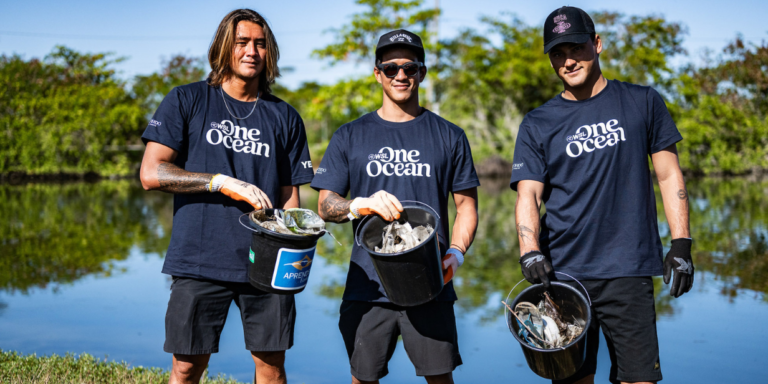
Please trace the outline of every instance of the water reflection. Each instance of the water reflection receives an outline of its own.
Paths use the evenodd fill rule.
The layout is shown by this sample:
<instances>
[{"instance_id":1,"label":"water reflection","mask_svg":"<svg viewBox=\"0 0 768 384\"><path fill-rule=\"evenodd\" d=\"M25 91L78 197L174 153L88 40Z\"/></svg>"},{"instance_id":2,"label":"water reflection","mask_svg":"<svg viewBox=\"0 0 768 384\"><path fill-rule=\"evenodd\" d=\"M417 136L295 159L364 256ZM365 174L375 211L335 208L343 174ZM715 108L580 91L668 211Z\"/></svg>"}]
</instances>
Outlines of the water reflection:
<instances>
[{"instance_id":1,"label":"water reflection","mask_svg":"<svg viewBox=\"0 0 768 384\"><path fill-rule=\"evenodd\" d=\"M146 193L133 181L108 181L93 184L85 183L58 185L51 184L15 186L0 185L0 212L4 213L0 225L0 243L3 251L0 260L0 290L11 293L18 292L25 293L34 288L45 288L52 284L54 291L60 285L72 283L88 275L109 276L122 270L115 267L115 262L126 259L134 246L146 254L164 255L169 242L172 217L171 201L168 196Z\"/></svg>"},{"instance_id":2,"label":"water reflection","mask_svg":"<svg viewBox=\"0 0 768 384\"><path fill-rule=\"evenodd\" d=\"M4 214L0 226L0 241L3 251L0 260L0 291L25 293L34 288L71 283L88 275L105 276L121 272L114 262L128 258L130 250L135 247L145 254L163 255L168 245L172 220L172 205L170 195L144 192L136 181L106 181L92 184L0 186L0 206ZM768 181L702 179L688 181L691 204L691 221L697 277L695 288L706 283L701 272L708 272L721 282L721 293L732 298L745 290L754 291L766 301L768 269ZM476 240L455 283L460 300L457 305L466 311L480 310L481 321L495 319L500 313L498 302L522 277L518 263L519 247L514 227L514 206L516 194L508 189L506 180L484 180L479 195L480 220ZM326 236L318 245L318 252L328 264L345 273L353 240L350 224L328 226L342 246ZM343 292L343 278L313 282L315 292L324 297L339 299ZM674 303L665 292L669 288L656 279L657 311L661 316L674 314ZM307 187L302 187L302 206L316 210L318 194ZM663 244L669 244L670 239L657 187L658 211Z\"/></svg>"}]
</instances>

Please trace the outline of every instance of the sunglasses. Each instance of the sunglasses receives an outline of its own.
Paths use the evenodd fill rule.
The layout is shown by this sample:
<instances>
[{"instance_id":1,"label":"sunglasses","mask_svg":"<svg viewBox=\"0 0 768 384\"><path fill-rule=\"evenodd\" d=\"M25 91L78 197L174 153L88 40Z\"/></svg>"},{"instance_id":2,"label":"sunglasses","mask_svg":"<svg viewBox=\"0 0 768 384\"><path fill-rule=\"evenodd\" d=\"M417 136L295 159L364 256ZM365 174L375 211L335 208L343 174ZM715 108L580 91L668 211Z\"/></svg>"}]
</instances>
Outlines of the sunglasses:
<instances>
[{"instance_id":1,"label":"sunglasses","mask_svg":"<svg viewBox=\"0 0 768 384\"><path fill-rule=\"evenodd\" d=\"M422 63L418 62L407 62L407 63L400 65L393 63L386 63L375 65L387 78L392 78L396 77L401 69L402 69L405 75L409 77L412 77L419 73L420 69L423 65Z\"/></svg>"}]
</instances>

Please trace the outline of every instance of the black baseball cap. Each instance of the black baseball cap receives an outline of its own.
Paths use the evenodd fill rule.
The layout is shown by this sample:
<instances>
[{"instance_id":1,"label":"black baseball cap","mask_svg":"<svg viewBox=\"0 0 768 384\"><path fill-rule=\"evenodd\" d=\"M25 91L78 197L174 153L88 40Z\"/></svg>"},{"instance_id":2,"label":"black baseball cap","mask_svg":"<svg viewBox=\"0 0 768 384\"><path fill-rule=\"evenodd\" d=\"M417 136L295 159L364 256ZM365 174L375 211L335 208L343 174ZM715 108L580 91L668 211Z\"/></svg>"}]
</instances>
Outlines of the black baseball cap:
<instances>
[{"instance_id":1,"label":"black baseball cap","mask_svg":"<svg viewBox=\"0 0 768 384\"><path fill-rule=\"evenodd\" d=\"M594 23L588 14L579 8L575 7L563 6L550 14L545 21L544 26L544 53L547 53L555 46L562 43L570 43L581 44L587 42L595 32Z\"/></svg>"},{"instance_id":2,"label":"black baseball cap","mask_svg":"<svg viewBox=\"0 0 768 384\"><path fill-rule=\"evenodd\" d=\"M390 47L397 46L403 46L413 50L417 53L418 58L421 63L425 63L425 52L423 47L421 38L417 35L409 31L402 29L388 32L381 36L376 47L375 53L376 59L379 59L383 50Z\"/></svg>"}]
</instances>

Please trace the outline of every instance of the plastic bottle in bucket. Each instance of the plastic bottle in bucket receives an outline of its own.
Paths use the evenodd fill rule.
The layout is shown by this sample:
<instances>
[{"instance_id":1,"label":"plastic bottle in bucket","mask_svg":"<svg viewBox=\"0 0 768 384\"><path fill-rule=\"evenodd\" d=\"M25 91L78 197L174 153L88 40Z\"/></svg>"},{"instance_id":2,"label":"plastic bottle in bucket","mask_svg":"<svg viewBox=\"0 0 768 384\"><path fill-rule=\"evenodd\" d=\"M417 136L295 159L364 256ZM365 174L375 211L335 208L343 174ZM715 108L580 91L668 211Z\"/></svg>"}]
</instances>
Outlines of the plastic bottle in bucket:
<instances>
[{"instance_id":1,"label":"plastic bottle in bucket","mask_svg":"<svg viewBox=\"0 0 768 384\"><path fill-rule=\"evenodd\" d=\"M569 285L559 282L553 282L548 290L541 284L532 285L521 292L509 305L513 310L519 302L527 302L536 303L543 297L543 293L547 291L562 310L563 314L569 317L573 316L583 323L583 332L569 344L561 348L545 349L533 347L518 336L519 326L518 322L513 314L505 310L506 318L510 331L521 346L528 365L533 372L544 378L555 380L564 379L573 375L580 369L586 357L586 334L592 320L589 302L582 293Z\"/></svg>"},{"instance_id":2,"label":"plastic bottle in bucket","mask_svg":"<svg viewBox=\"0 0 768 384\"><path fill-rule=\"evenodd\" d=\"M439 217L435 211L426 209L417 202L411 202L401 201L404 211L403 215L412 226L424 226L431 225L435 230L426 240L414 248L398 253L389 254L376 252L375 248L381 245L383 228L390 223L377 216L368 216L367 220L360 224L356 240L370 256L378 276L390 302L402 306L414 306L426 303L437 297L444 287L444 279L440 252L438 242Z\"/></svg>"},{"instance_id":3,"label":"plastic bottle in bucket","mask_svg":"<svg viewBox=\"0 0 768 384\"><path fill-rule=\"evenodd\" d=\"M252 239L249 254L250 263L248 273L250 285L264 291L280 294L295 294L303 291L307 285L318 239L324 235L325 231L315 235L299 235L278 233L256 225L245 225L242 219L249 220L246 214L239 218L241 224L252 231ZM269 217L274 215L274 209L266 209L266 213Z\"/></svg>"}]
</instances>

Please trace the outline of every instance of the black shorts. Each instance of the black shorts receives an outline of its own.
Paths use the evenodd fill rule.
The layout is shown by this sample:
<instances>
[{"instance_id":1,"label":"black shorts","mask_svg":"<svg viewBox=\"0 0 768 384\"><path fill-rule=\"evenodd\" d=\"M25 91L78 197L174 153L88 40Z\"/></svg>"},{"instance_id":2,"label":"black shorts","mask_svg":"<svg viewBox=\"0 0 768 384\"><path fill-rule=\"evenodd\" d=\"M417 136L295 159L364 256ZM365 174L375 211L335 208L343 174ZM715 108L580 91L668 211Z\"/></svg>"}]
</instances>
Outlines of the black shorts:
<instances>
[{"instance_id":1,"label":"black shorts","mask_svg":"<svg viewBox=\"0 0 768 384\"><path fill-rule=\"evenodd\" d=\"M218 352L219 339L233 299L240 310L246 349L252 351L283 351L292 348L296 310L293 295L278 295L259 290L247 283L237 283L194 279L174 276L165 320L166 330L165 351L170 353L190 355L209 354Z\"/></svg>"},{"instance_id":2,"label":"black shorts","mask_svg":"<svg viewBox=\"0 0 768 384\"><path fill-rule=\"evenodd\" d=\"M596 372L597 356L599 344L599 329L603 330L611 361L610 379L611 383L626 382L657 381L662 380L657 333L653 281L652 277L627 277L607 280L592 280L580 281L589 293L592 303L592 321L587 336L587 354L585 362L579 371L571 377L553 383L572 383ZM562 281L572 286L583 293L582 289L575 281Z\"/></svg>"},{"instance_id":3,"label":"black shorts","mask_svg":"<svg viewBox=\"0 0 768 384\"><path fill-rule=\"evenodd\" d=\"M418 376L431 376L449 373L462 363L458 348L456 324L453 307L453 302L433 301L414 307L402 307L386 303L375 303L344 300L341 306L339 327L345 343L350 362L352 375L360 381L374 381L382 378L388 374L388 362L394 353L400 334L407 354L414 365Z\"/></svg>"}]
</instances>

